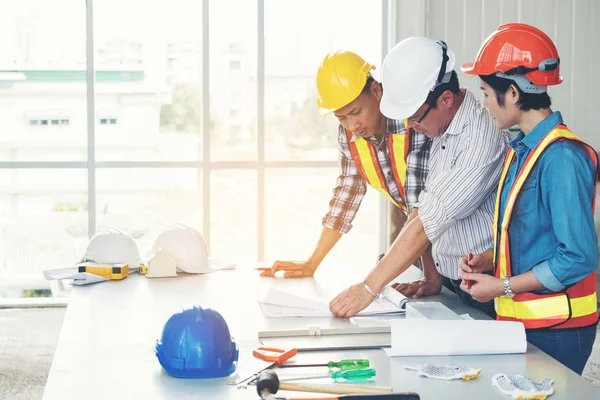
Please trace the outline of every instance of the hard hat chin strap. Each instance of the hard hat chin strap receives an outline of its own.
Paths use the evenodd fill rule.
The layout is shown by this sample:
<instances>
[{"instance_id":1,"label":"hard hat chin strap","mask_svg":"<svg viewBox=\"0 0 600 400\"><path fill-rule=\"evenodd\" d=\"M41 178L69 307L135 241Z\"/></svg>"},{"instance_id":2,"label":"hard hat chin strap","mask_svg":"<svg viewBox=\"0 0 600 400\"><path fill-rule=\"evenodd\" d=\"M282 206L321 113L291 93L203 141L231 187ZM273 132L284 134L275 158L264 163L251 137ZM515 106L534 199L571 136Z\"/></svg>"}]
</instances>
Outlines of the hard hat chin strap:
<instances>
[{"instance_id":1,"label":"hard hat chin strap","mask_svg":"<svg viewBox=\"0 0 600 400\"><path fill-rule=\"evenodd\" d=\"M447 62L450 60L447 54L448 46L444 41L440 40L435 41L442 49L442 61L440 69L434 85L431 89L432 92L437 86L443 83L447 83L450 79L451 75L451 72L447 74L446 72Z\"/></svg>"}]
</instances>

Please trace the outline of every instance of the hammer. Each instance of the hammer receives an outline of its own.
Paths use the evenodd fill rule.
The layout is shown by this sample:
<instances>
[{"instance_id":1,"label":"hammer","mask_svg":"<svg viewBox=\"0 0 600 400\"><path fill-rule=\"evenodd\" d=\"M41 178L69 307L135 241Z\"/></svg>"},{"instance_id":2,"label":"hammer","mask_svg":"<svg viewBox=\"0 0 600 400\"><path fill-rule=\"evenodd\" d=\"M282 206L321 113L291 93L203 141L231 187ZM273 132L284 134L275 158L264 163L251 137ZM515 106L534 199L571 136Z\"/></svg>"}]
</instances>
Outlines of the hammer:
<instances>
[{"instance_id":1,"label":"hammer","mask_svg":"<svg viewBox=\"0 0 600 400\"><path fill-rule=\"evenodd\" d=\"M382 392L391 392L392 388L383 388L379 387L343 384L337 385L303 385L285 382L280 382L277 374L272 370L268 369L261 372L258 377L256 382L257 392L261 399L266 400L309 400L307 399L291 398L275 396L278 390L301 391L305 392L326 393L373 393L375 394L340 396L319 398L319 400L337 400L341 399L346 400L420 400L419 394L413 393L387 393L383 394Z\"/></svg>"}]
</instances>

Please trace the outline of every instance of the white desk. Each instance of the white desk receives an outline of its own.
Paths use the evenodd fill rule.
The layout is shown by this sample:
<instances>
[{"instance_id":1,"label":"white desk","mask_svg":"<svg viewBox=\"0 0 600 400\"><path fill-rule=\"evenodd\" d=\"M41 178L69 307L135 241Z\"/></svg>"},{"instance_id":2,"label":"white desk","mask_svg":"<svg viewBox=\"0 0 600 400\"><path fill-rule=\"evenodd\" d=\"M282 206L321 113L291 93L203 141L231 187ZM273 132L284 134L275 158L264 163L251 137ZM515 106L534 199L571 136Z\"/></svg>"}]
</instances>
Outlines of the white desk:
<instances>
[{"instance_id":1,"label":"white desk","mask_svg":"<svg viewBox=\"0 0 600 400\"><path fill-rule=\"evenodd\" d=\"M256 293L273 285L273 279L259 278L249 267L235 271L224 271L206 275L183 275L176 278L150 280L140 275L132 275L122 281L107 282L85 287L74 287L66 314L44 395L44 400L83 399L258 399L254 386L242 391L226 384L226 378L208 380L172 378L163 371L154 353L155 340L160 337L165 321L184 304L197 304L217 310L224 316L236 341L244 347L258 345L256 332L267 323L256 303ZM526 355L388 358L382 350L362 350L307 352L300 353L293 359L297 362L319 362L347 358L368 358L377 372L376 385L391 386L398 392L413 391L419 393L422 399L467 399L471 398L510 399L491 387L490 379L495 373L522 374L535 379L550 377L555 380L555 393L550 399L600 399L600 390L532 346ZM458 363L483 368L483 375L472 381L441 381L418 377L416 372L403 369L404 364L425 363ZM335 268L322 268L314 282L329 287L342 288L359 279L362 272L335 274ZM437 297L458 313L468 312L476 318L482 314L463 305L454 295L446 293ZM310 397L310 394L286 392L295 397ZM406 275L407 281L415 277L415 270ZM333 324L348 324L346 320L336 320ZM241 352L240 360L250 355Z\"/></svg>"}]
</instances>

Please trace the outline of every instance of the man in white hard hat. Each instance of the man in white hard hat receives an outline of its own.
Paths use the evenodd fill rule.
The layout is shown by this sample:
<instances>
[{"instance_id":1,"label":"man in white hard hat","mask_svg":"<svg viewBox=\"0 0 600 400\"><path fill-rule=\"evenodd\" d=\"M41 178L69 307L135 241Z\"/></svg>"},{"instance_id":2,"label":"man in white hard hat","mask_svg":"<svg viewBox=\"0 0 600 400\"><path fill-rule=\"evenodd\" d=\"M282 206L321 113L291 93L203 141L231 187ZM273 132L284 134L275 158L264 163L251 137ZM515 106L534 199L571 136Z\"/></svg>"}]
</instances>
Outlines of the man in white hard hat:
<instances>
[{"instance_id":1,"label":"man in white hard hat","mask_svg":"<svg viewBox=\"0 0 600 400\"><path fill-rule=\"evenodd\" d=\"M409 223L403 229L386 254L364 279L341 293L330 302L330 310L336 317L351 317L368 306L385 286L401 274L431 245L435 267L445 278L445 285L455 292L466 303L477 307L494 317L493 302L479 303L459 289L458 260L470 252L477 253L492 247L492 233L489 228L493 217L495 196L508 139L508 132L497 129L492 116L482 106L471 92L460 88L456 72L454 55L444 42L422 37L412 37L399 42L386 56L382 70L383 97L379 107L386 117L396 119L408 118L408 125L432 139L429 175ZM424 282L415 282L394 286L406 294L420 289Z\"/></svg>"}]
</instances>

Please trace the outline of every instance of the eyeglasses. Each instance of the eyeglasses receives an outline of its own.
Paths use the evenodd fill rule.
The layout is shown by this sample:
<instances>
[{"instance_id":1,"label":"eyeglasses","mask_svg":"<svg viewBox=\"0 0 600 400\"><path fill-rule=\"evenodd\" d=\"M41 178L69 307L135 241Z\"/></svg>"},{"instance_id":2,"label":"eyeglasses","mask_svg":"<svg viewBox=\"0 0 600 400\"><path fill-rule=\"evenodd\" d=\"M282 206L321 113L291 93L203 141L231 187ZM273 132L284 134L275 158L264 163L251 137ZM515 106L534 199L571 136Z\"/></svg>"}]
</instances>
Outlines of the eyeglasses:
<instances>
[{"instance_id":1,"label":"eyeglasses","mask_svg":"<svg viewBox=\"0 0 600 400\"><path fill-rule=\"evenodd\" d=\"M433 107L432 106L428 104L428 108L418 120L411 116L406 119L416 124L420 124L428 114Z\"/></svg>"}]
</instances>

